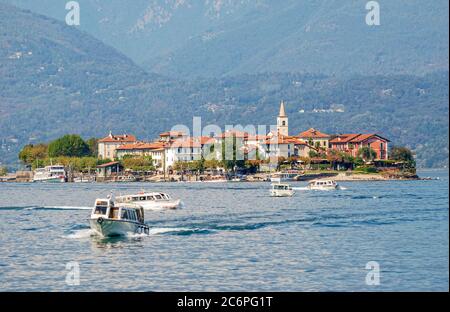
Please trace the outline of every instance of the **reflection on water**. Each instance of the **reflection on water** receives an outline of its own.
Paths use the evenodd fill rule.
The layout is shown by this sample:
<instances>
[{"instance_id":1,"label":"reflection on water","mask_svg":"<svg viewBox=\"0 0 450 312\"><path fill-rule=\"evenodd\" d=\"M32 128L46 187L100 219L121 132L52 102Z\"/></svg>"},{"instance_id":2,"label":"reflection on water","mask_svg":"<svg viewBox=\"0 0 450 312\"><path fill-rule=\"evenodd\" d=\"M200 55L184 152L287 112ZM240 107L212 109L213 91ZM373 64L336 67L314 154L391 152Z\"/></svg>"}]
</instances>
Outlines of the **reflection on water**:
<instances>
[{"instance_id":1,"label":"reflection on water","mask_svg":"<svg viewBox=\"0 0 450 312\"><path fill-rule=\"evenodd\" d=\"M431 171L423 176L439 176L441 180L343 183L343 190L322 192L306 190L306 183L293 183L297 195L291 198L273 198L269 196L270 183L254 183L204 184L200 183L136 184L0 184L0 262L1 290L41 291L50 290L77 291L191 291L214 290L271 291L448 290L448 171ZM146 212L146 222L151 228L149 235L130 235L125 237L103 238L94 234L88 226L89 210L95 198L104 196L114 190L116 194L125 194L143 189L163 191L183 200L184 209ZM378 261L382 272L381 285L375 288L365 284L366 264L370 261ZM65 285L66 262L79 262L81 279L80 287Z\"/></svg>"}]
</instances>

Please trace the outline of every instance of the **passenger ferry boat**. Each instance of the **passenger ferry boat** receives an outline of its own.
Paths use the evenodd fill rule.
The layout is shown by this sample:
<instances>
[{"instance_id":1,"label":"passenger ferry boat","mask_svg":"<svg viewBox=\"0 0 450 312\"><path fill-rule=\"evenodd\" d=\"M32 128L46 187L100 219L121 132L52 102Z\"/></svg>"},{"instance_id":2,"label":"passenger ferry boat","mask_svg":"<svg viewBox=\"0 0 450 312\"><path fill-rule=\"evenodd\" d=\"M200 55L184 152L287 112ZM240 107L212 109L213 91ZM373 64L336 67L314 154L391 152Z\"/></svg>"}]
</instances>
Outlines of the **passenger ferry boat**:
<instances>
[{"instance_id":1,"label":"passenger ferry boat","mask_svg":"<svg viewBox=\"0 0 450 312\"><path fill-rule=\"evenodd\" d=\"M281 183L275 183L277 184L272 184L271 192L271 196L274 197L292 197L295 193L295 192L289 184Z\"/></svg>"},{"instance_id":2,"label":"passenger ferry boat","mask_svg":"<svg viewBox=\"0 0 450 312\"><path fill-rule=\"evenodd\" d=\"M119 196L115 199L117 203L129 203L138 205L142 207L146 210L173 209L181 208L182 203L180 199L172 199L170 195L166 193L158 192L144 192L144 191L137 194Z\"/></svg>"},{"instance_id":3,"label":"passenger ferry boat","mask_svg":"<svg viewBox=\"0 0 450 312\"><path fill-rule=\"evenodd\" d=\"M39 168L34 171L33 182L53 182L62 183L66 182L66 175L64 166L60 165L50 165L52 166L47 166L44 168Z\"/></svg>"},{"instance_id":4,"label":"passenger ferry boat","mask_svg":"<svg viewBox=\"0 0 450 312\"><path fill-rule=\"evenodd\" d=\"M111 196L105 199L96 199L94 208L93 208L90 219L90 227L98 234L105 237L122 236L129 234L149 234L149 227L144 222L144 209L138 205L128 204L116 204L113 197Z\"/></svg>"},{"instance_id":5,"label":"passenger ferry boat","mask_svg":"<svg viewBox=\"0 0 450 312\"><path fill-rule=\"evenodd\" d=\"M308 187L311 190L335 190L339 188L339 185L333 180L314 180L309 182Z\"/></svg>"}]
</instances>

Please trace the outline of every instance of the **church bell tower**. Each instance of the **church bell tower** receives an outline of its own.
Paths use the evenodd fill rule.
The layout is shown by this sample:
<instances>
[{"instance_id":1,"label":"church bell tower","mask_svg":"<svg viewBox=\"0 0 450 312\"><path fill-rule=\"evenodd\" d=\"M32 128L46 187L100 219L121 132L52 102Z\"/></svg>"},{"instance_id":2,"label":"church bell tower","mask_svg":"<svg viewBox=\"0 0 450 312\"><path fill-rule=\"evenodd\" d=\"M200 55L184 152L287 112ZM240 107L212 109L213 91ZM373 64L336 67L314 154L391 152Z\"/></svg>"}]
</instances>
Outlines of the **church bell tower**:
<instances>
[{"instance_id":1,"label":"church bell tower","mask_svg":"<svg viewBox=\"0 0 450 312\"><path fill-rule=\"evenodd\" d=\"M285 112L285 108L283 100L280 105L280 110L279 115L277 118L277 129L278 135L284 136L288 136L289 134L288 122L288 118Z\"/></svg>"}]
</instances>

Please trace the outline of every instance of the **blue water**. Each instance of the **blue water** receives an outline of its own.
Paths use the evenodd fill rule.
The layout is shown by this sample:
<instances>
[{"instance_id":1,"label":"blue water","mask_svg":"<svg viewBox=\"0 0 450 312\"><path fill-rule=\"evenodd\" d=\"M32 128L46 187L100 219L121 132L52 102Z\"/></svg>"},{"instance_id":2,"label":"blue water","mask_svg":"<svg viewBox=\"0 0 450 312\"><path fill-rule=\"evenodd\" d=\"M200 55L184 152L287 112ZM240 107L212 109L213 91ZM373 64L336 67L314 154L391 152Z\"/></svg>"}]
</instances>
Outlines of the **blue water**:
<instances>
[{"instance_id":1,"label":"blue water","mask_svg":"<svg viewBox=\"0 0 450 312\"><path fill-rule=\"evenodd\" d=\"M269 183L239 183L217 184L186 183L152 184L0 184L0 291L420 291L449 291L449 182L448 171L428 171L420 174L441 179L428 181L358 182L341 183L346 189L338 191L319 192L302 189L306 184L300 182L293 185L299 188L294 198L272 198L268 196ZM146 212L146 219L152 230L150 235L108 239L91 236L87 220L91 211L81 209L91 206L96 197L106 196L113 189L118 195L143 189L164 191L182 199L186 207L178 211ZM77 260L80 270L80 285L71 286L66 283L66 263ZM380 284L366 285L366 264L370 261L377 261L380 267Z\"/></svg>"}]
</instances>

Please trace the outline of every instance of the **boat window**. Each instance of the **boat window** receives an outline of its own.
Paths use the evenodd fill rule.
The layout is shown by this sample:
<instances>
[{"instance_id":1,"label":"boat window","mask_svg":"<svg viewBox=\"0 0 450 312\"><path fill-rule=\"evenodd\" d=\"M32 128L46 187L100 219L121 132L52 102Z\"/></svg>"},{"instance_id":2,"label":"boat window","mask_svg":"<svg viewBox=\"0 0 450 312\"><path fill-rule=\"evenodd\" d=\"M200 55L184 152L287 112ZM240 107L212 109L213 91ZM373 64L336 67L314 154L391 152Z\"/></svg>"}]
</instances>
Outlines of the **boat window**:
<instances>
[{"instance_id":1,"label":"boat window","mask_svg":"<svg viewBox=\"0 0 450 312\"><path fill-rule=\"evenodd\" d=\"M133 201L138 201L139 199L139 197L133 197Z\"/></svg>"},{"instance_id":2,"label":"boat window","mask_svg":"<svg viewBox=\"0 0 450 312\"><path fill-rule=\"evenodd\" d=\"M145 201L146 199L146 197L144 196L142 196L138 199L141 201Z\"/></svg>"},{"instance_id":3,"label":"boat window","mask_svg":"<svg viewBox=\"0 0 450 312\"><path fill-rule=\"evenodd\" d=\"M105 215L107 211L107 206L96 206L94 214L103 215Z\"/></svg>"},{"instance_id":4,"label":"boat window","mask_svg":"<svg viewBox=\"0 0 450 312\"><path fill-rule=\"evenodd\" d=\"M110 214L110 218L115 219L119 219L119 208L115 207L113 207L112 209L111 207Z\"/></svg>"},{"instance_id":5,"label":"boat window","mask_svg":"<svg viewBox=\"0 0 450 312\"><path fill-rule=\"evenodd\" d=\"M121 219L127 220L128 218L129 220L128 210L124 209L122 209Z\"/></svg>"},{"instance_id":6,"label":"boat window","mask_svg":"<svg viewBox=\"0 0 450 312\"><path fill-rule=\"evenodd\" d=\"M156 199L162 199L161 195L156 195L156 197L155 195Z\"/></svg>"},{"instance_id":7,"label":"boat window","mask_svg":"<svg viewBox=\"0 0 450 312\"><path fill-rule=\"evenodd\" d=\"M135 210L129 210L128 215L129 213L129 219L135 221L137 220L136 215L136 214Z\"/></svg>"}]
</instances>

